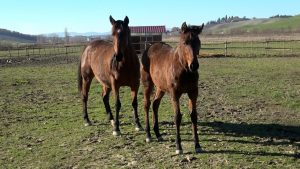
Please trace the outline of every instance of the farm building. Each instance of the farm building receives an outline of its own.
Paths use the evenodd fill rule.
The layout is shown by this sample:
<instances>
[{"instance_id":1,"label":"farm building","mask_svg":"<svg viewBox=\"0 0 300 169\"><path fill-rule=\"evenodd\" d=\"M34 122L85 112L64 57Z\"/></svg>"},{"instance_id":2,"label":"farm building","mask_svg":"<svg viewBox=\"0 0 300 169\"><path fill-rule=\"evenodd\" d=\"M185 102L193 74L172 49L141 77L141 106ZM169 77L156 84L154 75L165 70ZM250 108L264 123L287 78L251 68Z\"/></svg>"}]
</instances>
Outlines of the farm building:
<instances>
[{"instance_id":1,"label":"farm building","mask_svg":"<svg viewBox=\"0 0 300 169\"><path fill-rule=\"evenodd\" d=\"M165 26L132 26L130 27L131 33L131 38L132 44L134 47L134 48L138 54L143 52L149 45L154 43L157 42L161 42L162 40L162 34L166 32L166 30Z\"/></svg>"}]
</instances>

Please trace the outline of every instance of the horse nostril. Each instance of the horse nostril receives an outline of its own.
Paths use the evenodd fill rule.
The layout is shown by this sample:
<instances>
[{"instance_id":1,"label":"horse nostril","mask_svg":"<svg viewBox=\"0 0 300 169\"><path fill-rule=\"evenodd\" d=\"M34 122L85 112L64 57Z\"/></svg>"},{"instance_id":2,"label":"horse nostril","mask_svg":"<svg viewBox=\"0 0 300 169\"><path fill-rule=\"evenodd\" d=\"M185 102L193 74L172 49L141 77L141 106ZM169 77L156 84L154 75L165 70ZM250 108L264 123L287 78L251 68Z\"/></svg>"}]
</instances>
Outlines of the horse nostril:
<instances>
[{"instance_id":1,"label":"horse nostril","mask_svg":"<svg viewBox=\"0 0 300 169\"><path fill-rule=\"evenodd\" d=\"M117 62L118 60L118 62L122 60L122 54L121 53L117 53L116 55L115 53L115 58Z\"/></svg>"},{"instance_id":2,"label":"horse nostril","mask_svg":"<svg viewBox=\"0 0 300 169\"><path fill-rule=\"evenodd\" d=\"M199 63L197 62L192 62L194 63L190 64L190 70L192 71L196 71L199 67Z\"/></svg>"}]
</instances>

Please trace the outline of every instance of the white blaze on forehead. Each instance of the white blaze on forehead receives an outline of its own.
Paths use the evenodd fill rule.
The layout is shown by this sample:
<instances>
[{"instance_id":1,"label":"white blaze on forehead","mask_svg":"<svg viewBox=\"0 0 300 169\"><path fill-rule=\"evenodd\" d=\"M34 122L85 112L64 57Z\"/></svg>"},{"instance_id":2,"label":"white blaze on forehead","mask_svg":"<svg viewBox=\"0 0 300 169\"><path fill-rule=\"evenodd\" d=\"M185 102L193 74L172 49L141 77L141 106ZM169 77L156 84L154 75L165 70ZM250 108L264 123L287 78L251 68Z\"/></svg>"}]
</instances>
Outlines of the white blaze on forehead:
<instances>
[{"instance_id":1,"label":"white blaze on forehead","mask_svg":"<svg viewBox=\"0 0 300 169\"><path fill-rule=\"evenodd\" d=\"M118 28L117 32L120 33L123 29L123 25L121 23L120 28Z\"/></svg>"}]
</instances>

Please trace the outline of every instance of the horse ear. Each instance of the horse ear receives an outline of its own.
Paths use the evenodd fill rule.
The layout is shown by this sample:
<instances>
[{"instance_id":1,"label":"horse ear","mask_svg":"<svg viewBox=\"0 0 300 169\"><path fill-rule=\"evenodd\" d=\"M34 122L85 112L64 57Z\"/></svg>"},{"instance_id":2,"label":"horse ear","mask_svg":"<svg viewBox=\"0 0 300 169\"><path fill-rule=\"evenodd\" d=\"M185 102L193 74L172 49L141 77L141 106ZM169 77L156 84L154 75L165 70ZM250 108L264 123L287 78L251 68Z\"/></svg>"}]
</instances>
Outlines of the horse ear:
<instances>
[{"instance_id":1,"label":"horse ear","mask_svg":"<svg viewBox=\"0 0 300 169\"><path fill-rule=\"evenodd\" d=\"M124 19L124 22L127 26L129 23L129 18L126 16Z\"/></svg>"},{"instance_id":2,"label":"horse ear","mask_svg":"<svg viewBox=\"0 0 300 169\"><path fill-rule=\"evenodd\" d=\"M200 25L198 28L198 34L202 33L202 31L204 27L204 22L201 27Z\"/></svg>"},{"instance_id":3,"label":"horse ear","mask_svg":"<svg viewBox=\"0 0 300 169\"><path fill-rule=\"evenodd\" d=\"M109 19L110 19L111 24L114 25L115 21L111 15L110 15Z\"/></svg>"},{"instance_id":4,"label":"horse ear","mask_svg":"<svg viewBox=\"0 0 300 169\"><path fill-rule=\"evenodd\" d=\"M181 29L181 32L185 33L187 30L187 26L186 22L183 22Z\"/></svg>"}]
</instances>

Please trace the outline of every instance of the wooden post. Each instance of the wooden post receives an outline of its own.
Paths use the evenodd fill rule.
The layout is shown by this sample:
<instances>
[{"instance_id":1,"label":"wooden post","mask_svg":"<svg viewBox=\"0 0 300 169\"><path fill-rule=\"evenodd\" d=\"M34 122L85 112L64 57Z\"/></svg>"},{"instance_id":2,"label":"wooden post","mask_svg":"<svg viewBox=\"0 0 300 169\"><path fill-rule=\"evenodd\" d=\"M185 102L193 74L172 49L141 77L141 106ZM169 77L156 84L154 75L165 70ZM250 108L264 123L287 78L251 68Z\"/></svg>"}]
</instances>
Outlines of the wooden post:
<instances>
[{"instance_id":1,"label":"wooden post","mask_svg":"<svg viewBox=\"0 0 300 169\"><path fill-rule=\"evenodd\" d=\"M18 58L19 56L19 44L17 44Z\"/></svg>"},{"instance_id":2,"label":"wooden post","mask_svg":"<svg viewBox=\"0 0 300 169\"><path fill-rule=\"evenodd\" d=\"M225 51L225 55L224 53L225 57L227 57L227 41L225 41L225 49L224 47Z\"/></svg>"},{"instance_id":3,"label":"wooden post","mask_svg":"<svg viewBox=\"0 0 300 169\"><path fill-rule=\"evenodd\" d=\"M65 50L65 54L68 55L68 46L66 46Z\"/></svg>"},{"instance_id":4,"label":"wooden post","mask_svg":"<svg viewBox=\"0 0 300 169\"><path fill-rule=\"evenodd\" d=\"M254 55L253 52L253 41L251 41L251 54Z\"/></svg>"},{"instance_id":5,"label":"wooden post","mask_svg":"<svg viewBox=\"0 0 300 169\"><path fill-rule=\"evenodd\" d=\"M285 44L283 39L283 56L285 56Z\"/></svg>"},{"instance_id":6,"label":"wooden post","mask_svg":"<svg viewBox=\"0 0 300 169\"><path fill-rule=\"evenodd\" d=\"M266 41L265 44L265 54L267 57L268 53L268 41Z\"/></svg>"}]
</instances>

